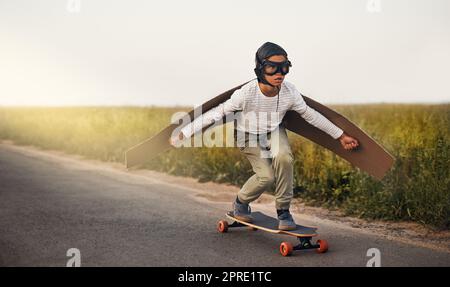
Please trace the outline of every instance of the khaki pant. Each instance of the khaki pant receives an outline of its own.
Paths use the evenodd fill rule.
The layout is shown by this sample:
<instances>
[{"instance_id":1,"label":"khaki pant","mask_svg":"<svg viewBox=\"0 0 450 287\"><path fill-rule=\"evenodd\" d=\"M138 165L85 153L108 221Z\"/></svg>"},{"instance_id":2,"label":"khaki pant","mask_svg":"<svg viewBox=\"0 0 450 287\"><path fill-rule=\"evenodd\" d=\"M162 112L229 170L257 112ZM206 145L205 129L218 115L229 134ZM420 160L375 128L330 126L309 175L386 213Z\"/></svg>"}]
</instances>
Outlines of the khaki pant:
<instances>
[{"instance_id":1,"label":"khaki pant","mask_svg":"<svg viewBox=\"0 0 450 287\"><path fill-rule=\"evenodd\" d=\"M293 157L288 140L285 128L281 127L267 135L267 142L262 139L259 143L252 142L253 146L249 146L249 138L242 139L242 132L241 135L241 140L237 140L241 153L245 155L249 161L255 173L242 187L238 194L239 200L243 203L249 203L257 199L263 192L271 187L275 182L275 204L277 209L289 209L293 194Z\"/></svg>"}]
</instances>

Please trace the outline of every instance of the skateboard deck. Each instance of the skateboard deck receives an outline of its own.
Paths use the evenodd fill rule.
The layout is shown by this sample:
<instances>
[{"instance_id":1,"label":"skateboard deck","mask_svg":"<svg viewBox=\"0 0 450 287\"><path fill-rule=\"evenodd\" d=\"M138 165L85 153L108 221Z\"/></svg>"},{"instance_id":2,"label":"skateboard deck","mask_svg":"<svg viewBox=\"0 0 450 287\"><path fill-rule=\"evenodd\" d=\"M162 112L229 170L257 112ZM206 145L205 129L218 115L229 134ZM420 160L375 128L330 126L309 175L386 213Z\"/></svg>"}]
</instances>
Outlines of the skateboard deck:
<instances>
[{"instance_id":1,"label":"skateboard deck","mask_svg":"<svg viewBox=\"0 0 450 287\"><path fill-rule=\"evenodd\" d=\"M226 213L226 218L233 220L231 224L223 220L219 221L217 225L217 229L220 233L224 233L228 232L229 228L246 227L250 228L253 230L260 230L275 234L281 234L296 237L300 243L294 246L289 242L282 242L279 247L279 251L284 256L290 256L294 250L299 250L314 249L319 253L325 253L328 249L328 244L324 239L320 239L313 243L312 238L317 236L317 227L305 226L297 224L297 229L289 231L279 230L278 227L278 220L261 212L252 212L253 222L248 222L242 221L234 217L232 211Z\"/></svg>"},{"instance_id":2,"label":"skateboard deck","mask_svg":"<svg viewBox=\"0 0 450 287\"><path fill-rule=\"evenodd\" d=\"M268 232L276 234L284 234L297 237L313 237L317 236L316 232L317 228L313 227L302 226L297 224L297 229L290 231L278 230L278 220L265 214L260 212L256 212L252 213L253 221L250 223L242 221L234 217L231 211L225 214L227 217L241 224Z\"/></svg>"},{"instance_id":3,"label":"skateboard deck","mask_svg":"<svg viewBox=\"0 0 450 287\"><path fill-rule=\"evenodd\" d=\"M358 149L348 151L343 148L338 140L334 140L327 134L306 122L299 114L293 111L288 111L283 120L283 124L287 129L312 141L328 149L380 181L392 166L394 159L386 150L363 131L350 121L338 113L327 107L303 95L306 104L325 116L332 122L350 135L358 139L359 143ZM171 124L156 135L138 144L126 151L126 164L127 168L139 165L155 157L162 152L174 148L169 144L169 140L174 129L179 126L176 124ZM229 99L234 91L246 84L244 83L211 99L198 108L204 113ZM189 117L193 120L195 114L195 109L189 112Z\"/></svg>"}]
</instances>

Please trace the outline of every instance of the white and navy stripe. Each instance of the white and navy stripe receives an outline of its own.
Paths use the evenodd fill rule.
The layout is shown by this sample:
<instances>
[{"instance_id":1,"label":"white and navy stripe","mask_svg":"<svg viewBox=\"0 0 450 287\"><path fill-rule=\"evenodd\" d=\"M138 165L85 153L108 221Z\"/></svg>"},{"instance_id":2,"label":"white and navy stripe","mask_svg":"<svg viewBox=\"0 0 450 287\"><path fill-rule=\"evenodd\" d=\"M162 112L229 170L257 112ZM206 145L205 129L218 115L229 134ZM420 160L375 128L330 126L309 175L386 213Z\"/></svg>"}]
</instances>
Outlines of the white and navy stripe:
<instances>
[{"instance_id":1,"label":"white and navy stripe","mask_svg":"<svg viewBox=\"0 0 450 287\"><path fill-rule=\"evenodd\" d=\"M236 128L241 131L257 134L270 132L276 129L280 124L286 112L292 110L297 112L309 123L325 132L335 139L339 138L344 132L321 114L310 107L306 105L305 101L300 93L293 84L285 81L281 84L281 88L278 96L268 97L263 94L260 89L256 79L246 84L232 94L230 99L207 112L182 129L181 131L186 138L199 131L204 127L222 119L225 116L231 113L238 112Z\"/></svg>"}]
</instances>

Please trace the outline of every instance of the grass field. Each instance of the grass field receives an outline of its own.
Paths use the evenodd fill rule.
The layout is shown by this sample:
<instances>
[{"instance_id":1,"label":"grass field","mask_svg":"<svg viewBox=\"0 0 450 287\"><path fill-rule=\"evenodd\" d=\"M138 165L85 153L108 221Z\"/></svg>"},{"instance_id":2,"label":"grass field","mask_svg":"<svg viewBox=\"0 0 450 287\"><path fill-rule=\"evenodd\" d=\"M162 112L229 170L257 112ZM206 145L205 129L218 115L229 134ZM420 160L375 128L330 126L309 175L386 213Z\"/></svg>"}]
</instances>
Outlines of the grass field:
<instances>
[{"instance_id":1,"label":"grass field","mask_svg":"<svg viewBox=\"0 0 450 287\"><path fill-rule=\"evenodd\" d=\"M346 116L382 144L396 159L394 167L381 182L377 182L364 173L353 168L346 162L323 148L293 134L289 135L295 158L295 195L301 197L309 204L341 209L347 214L367 218L416 221L440 229L450 229L450 104L434 105L368 105L334 106L337 111ZM0 108L0 139L11 139L17 144L35 145L47 149L55 149L102 160L123 162L126 149L156 133L168 123L172 114L180 109L163 108L113 107L70 107L64 108ZM236 148L197 148L194 153L191 149L178 149L164 154L147 164L148 168L175 174L195 177L202 181L226 182L241 186L252 173L250 165Z\"/></svg>"}]
</instances>

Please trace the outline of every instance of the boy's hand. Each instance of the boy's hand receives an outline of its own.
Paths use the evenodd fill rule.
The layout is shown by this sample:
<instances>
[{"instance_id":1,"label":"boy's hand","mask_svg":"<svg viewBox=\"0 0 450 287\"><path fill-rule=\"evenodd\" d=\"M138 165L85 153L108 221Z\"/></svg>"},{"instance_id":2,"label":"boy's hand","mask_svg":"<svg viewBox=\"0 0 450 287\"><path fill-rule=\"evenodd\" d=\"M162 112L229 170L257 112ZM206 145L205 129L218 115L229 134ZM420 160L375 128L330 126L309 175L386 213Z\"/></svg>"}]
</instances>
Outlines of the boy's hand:
<instances>
[{"instance_id":1,"label":"boy's hand","mask_svg":"<svg viewBox=\"0 0 450 287\"><path fill-rule=\"evenodd\" d=\"M344 133L343 133L339 139L340 142L343 147L347 150L351 150L357 148L359 145L359 141L354 138Z\"/></svg>"},{"instance_id":2,"label":"boy's hand","mask_svg":"<svg viewBox=\"0 0 450 287\"><path fill-rule=\"evenodd\" d=\"M177 147L180 142L184 140L184 136L183 133L180 132L177 136L172 136L169 140L169 142L172 146Z\"/></svg>"}]
</instances>

